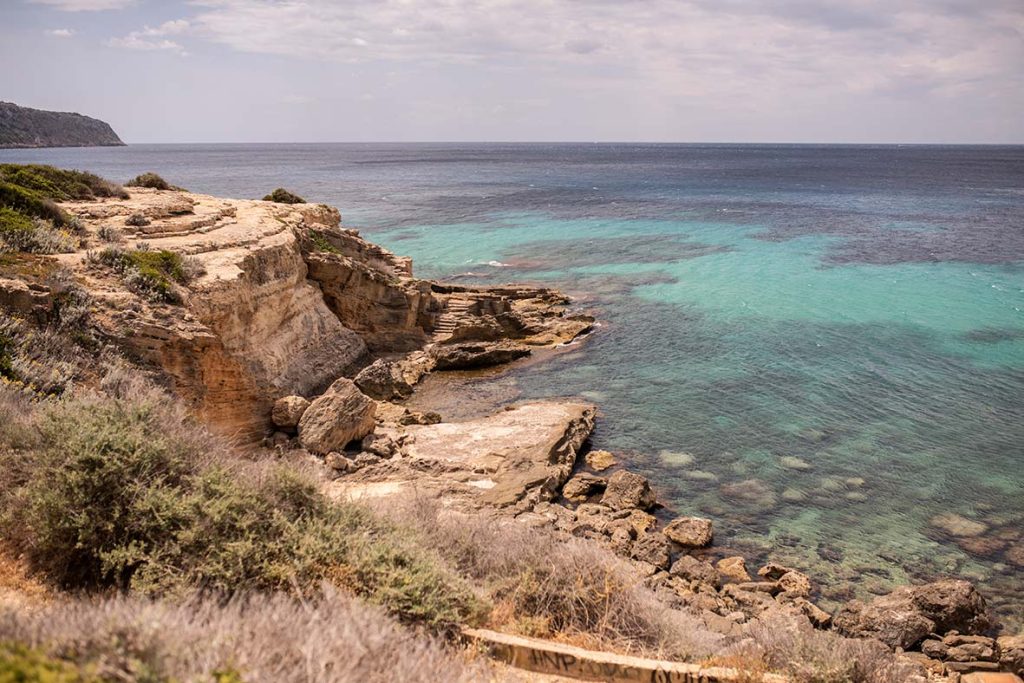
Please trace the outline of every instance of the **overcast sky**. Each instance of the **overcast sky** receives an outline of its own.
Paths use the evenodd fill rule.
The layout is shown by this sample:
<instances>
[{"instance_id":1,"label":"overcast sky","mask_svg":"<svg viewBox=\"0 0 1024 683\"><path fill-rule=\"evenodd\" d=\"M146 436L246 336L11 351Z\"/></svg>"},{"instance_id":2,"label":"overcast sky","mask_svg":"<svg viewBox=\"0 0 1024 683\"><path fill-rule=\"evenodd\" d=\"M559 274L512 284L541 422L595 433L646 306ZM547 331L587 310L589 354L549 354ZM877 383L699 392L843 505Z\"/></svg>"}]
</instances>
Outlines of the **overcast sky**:
<instances>
[{"instance_id":1,"label":"overcast sky","mask_svg":"<svg viewBox=\"0 0 1024 683\"><path fill-rule=\"evenodd\" d=\"M1024 142L1024 0L0 0L0 99L32 107L81 112L108 121L127 142L364 141L468 140L565 141Z\"/></svg>"}]
</instances>

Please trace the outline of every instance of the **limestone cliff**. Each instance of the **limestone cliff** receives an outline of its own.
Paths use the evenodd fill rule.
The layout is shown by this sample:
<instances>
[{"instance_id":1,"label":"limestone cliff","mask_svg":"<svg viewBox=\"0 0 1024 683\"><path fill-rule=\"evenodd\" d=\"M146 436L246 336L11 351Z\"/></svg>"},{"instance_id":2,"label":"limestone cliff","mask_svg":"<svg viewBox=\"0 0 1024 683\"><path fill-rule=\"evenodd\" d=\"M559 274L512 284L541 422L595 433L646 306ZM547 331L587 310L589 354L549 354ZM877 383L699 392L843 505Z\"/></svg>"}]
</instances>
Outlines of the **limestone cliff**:
<instances>
[{"instance_id":1,"label":"limestone cliff","mask_svg":"<svg viewBox=\"0 0 1024 683\"><path fill-rule=\"evenodd\" d=\"M76 113L58 112L33 109L6 102L0 102L0 148L70 147L89 146L120 146L124 144L110 126L103 121Z\"/></svg>"},{"instance_id":2,"label":"limestone cliff","mask_svg":"<svg viewBox=\"0 0 1024 683\"><path fill-rule=\"evenodd\" d=\"M55 257L92 298L92 320L106 339L157 372L214 430L246 441L267 434L273 401L285 395L315 396L341 376L352 377L376 355L434 347L453 340L452 315L462 329L460 340L497 325L503 331L496 338L516 337L533 344L551 344L570 339L590 325L586 321L564 316L560 300L547 301L544 289L530 305L526 290L447 290L442 286L412 277L412 263L364 240L354 231L341 228L338 211L328 206L228 199L177 191L131 188L131 198L63 203L61 208L78 218L80 249ZM53 305L45 291L25 290L24 283L10 282L0 300L28 308ZM540 324L546 319L558 322L556 330ZM461 302L449 308L453 295ZM466 353L458 345L451 352Z\"/></svg>"}]
</instances>

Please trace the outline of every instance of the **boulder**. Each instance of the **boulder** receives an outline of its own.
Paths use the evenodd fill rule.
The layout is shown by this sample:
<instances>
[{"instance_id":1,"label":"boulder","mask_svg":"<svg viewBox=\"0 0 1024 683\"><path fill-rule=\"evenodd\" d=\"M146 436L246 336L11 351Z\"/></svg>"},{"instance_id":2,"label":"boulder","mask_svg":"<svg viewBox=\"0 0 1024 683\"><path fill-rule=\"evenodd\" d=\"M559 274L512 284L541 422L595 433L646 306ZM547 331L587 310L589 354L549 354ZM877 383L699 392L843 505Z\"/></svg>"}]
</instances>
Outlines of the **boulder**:
<instances>
[{"instance_id":1,"label":"boulder","mask_svg":"<svg viewBox=\"0 0 1024 683\"><path fill-rule=\"evenodd\" d=\"M632 547L632 555L634 559L650 564L659 569L668 569L670 562L669 542L662 533L652 532L638 536Z\"/></svg>"},{"instance_id":2,"label":"boulder","mask_svg":"<svg viewBox=\"0 0 1024 683\"><path fill-rule=\"evenodd\" d=\"M612 475L608 480L606 490L601 500L602 504L617 510L634 508L645 510L653 506L656 501L647 479L634 473L624 470L620 470Z\"/></svg>"},{"instance_id":3,"label":"boulder","mask_svg":"<svg viewBox=\"0 0 1024 683\"><path fill-rule=\"evenodd\" d=\"M442 417L439 413L431 412L422 413L417 411L408 411L400 416L398 420L399 424L404 426L413 425L433 425L442 422Z\"/></svg>"},{"instance_id":4,"label":"boulder","mask_svg":"<svg viewBox=\"0 0 1024 683\"><path fill-rule=\"evenodd\" d=\"M291 395L283 397L277 400L273 405L271 418L274 425L284 429L294 429L298 424L303 414L310 405L310 401L300 396Z\"/></svg>"},{"instance_id":5,"label":"boulder","mask_svg":"<svg viewBox=\"0 0 1024 683\"><path fill-rule=\"evenodd\" d=\"M809 596L811 592L812 586L809 578L804 573L792 570L782 575L777 582L784 592L791 596L805 598Z\"/></svg>"},{"instance_id":6,"label":"boulder","mask_svg":"<svg viewBox=\"0 0 1024 683\"><path fill-rule=\"evenodd\" d=\"M689 581L695 581L709 585L717 589L720 585L720 576L714 567L708 562L700 560L688 555L684 555L671 565L670 574L674 576L678 576Z\"/></svg>"},{"instance_id":7,"label":"boulder","mask_svg":"<svg viewBox=\"0 0 1024 683\"><path fill-rule=\"evenodd\" d=\"M670 540L681 546L689 548L702 548L711 544L713 536L712 520L695 517L680 517L671 521L665 528L663 532Z\"/></svg>"},{"instance_id":8,"label":"boulder","mask_svg":"<svg viewBox=\"0 0 1024 683\"><path fill-rule=\"evenodd\" d=\"M868 603L855 600L844 606L834 619L835 628L842 634L853 637L876 637L891 648L910 648L931 633L943 633L952 630L968 634L980 633L989 626L984 599L969 582L961 580L942 580L915 587L906 586L898 588L890 594L876 598Z\"/></svg>"},{"instance_id":9,"label":"boulder","mask_svg":"<svg viewBox=\"0 0 1024 683\"><path fill-rule=\"evenodd\" d=\"M997 643L1000 654L1000 663L1002 668L1020 675L1024 673L1024 635L1018 635L1014 636L1002 636L997 639Z\"/></svg>"},{"instance_id":10,"label":"boulder","mask_svg":"<svg viewBox=\"0 0 1024 683\"><path fill-rule=\"evenodd\" d=\"M597 471L603 471L611 467L616 464L615 456L610 452L603 450L592 450L586 454L585 459L586 464Z\"/></svg>"},{"instance_id":11,"label":"boulder","mask_svg":"<svg viewBox=\"0 0 1024 683\"><path fill-rule=\"evenodd\" d=\"M736 556L721 559L716 563L716 567L722 577L731 582L739 583L750 582L751 578L746 568L744 557Z\"/></svg>"},{"instance_id":12,"label":"boulder","mask_svg":"<svg viewBox=\"0 0 1024 683\"><path fill-rule=\"evenodd\" d=\"M312 452L323 454L344 449L349 442L361 439L374 430L375 424L374 416L376 403L361 392L350 379L340 378L334 382L324 394L313 401L305 411L298 424L299 441L303 447Z\"/></svg>"},{"instance_id":13,"label":"boulder","mask_svg":"<svg viewBox=\"0 0 1024 683\"><path fill-rule=\"evenodd\" d=\"M505 342L490 344L477 344L473 343L437 346L430 352L435 359L435 370L456 370L482 368L507 363L531 354L530 348L524 344Z\"/></svg>"},{"instance_id":14,"label":"boulder","mask_svg":"<svg viewBox=\"0 0 1024 683\"><path fill-rule=\"evenodd\" d=\"M375 399L388 401L407 398L413 393L413 387L404 379L403 374L398 366L383 359L378 359L358 373L355 378L355 383L363 393Z\"/></svg>"},{"instance_id":15,"label":"boulder","mask_svg":"<svg viewBox=\"0 0 1024 683\"><path fill-rule=\"evenodd\" d=\"M562 492L564 497L573 502L584 502L592 495L605 489L607 482L605 478L582 472L575 475L567 481L563 487Z\"/></svg>"}]
</instances>

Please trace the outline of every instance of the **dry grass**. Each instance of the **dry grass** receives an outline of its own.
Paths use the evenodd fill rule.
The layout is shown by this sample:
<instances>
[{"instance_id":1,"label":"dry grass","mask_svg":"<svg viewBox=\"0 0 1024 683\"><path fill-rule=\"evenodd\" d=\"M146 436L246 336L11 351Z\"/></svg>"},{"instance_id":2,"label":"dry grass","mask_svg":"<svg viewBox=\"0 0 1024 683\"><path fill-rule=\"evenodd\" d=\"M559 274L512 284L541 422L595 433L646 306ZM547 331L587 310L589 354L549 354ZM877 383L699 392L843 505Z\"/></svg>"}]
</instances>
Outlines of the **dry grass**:
<instances>
[{"instance_id":1,"label":"dry grass","mask_svg":"<svg viewBox=\"0 0 1024 683\"><path fill-rule=\"evenodd\" d=\"M402 506L389 505L385 512L402 525L412 528L460 573L482 588L496 605L490 616L492 627L538 637L548 637L587 647L691 660L703 657L722 646L723 636L708 630L698 618L668 607L643 585L641 577L626 563L606 549L590 541L559 536L550 531L532 528L511 520L479 514L467 515L441 510L430 501L416 500Z\"/></svg>"},{"instance_id":2,"label":"dry grass","mask_svg":"<svg viewBox=\"0 0 1024 683\"><path fill-rule=\"evenodd\" d=\"M720 652L710 661L715 664L732 666L749 671L772 671L786 674L793 683L904 683L918 670L914 665L898 660L880 643L876 641L844 638L832 632L816 630L806 621L781 614L776 614L761 620L755 621L746 627L744 639Z\"/></svg>"},{"instance_id":3,"label":"dry grass","mask_svg":"<svg viewBox=\"0 0 1024 683\"><path fill-rule=\"evenodd\" d=\"M395 681L468 683L493 679L493 672L448 650L432 638L405 629L381 611L327 589L316 600L301 602L280 594L236 598L228 602L196 597L177 604L125 597L61 601L33 611L0 607L0 643L14 643L68 663L105 681L195 681L299 683L386 682Z\"/></svg>"}]
</instances>

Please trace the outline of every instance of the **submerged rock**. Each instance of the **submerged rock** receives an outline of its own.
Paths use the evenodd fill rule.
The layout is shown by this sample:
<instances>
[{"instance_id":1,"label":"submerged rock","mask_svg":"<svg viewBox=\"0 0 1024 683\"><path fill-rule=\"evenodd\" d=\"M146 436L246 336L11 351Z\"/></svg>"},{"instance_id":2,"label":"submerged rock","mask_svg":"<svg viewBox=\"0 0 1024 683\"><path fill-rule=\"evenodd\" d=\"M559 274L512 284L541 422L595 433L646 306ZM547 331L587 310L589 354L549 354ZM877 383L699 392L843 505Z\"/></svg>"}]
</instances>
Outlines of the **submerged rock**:
<instances>
[{"instance_id":1,"label":"submerged rock","mask_svg":"<svg viewBox=\"0 0 1024 683\"><path fill-rule=\"evenodd\" d=\"M974 537L979 536L987 531L987 525L981 522L971 520L958 514L949 512L940 514L932 517L930 521L931 525L941 530L954 537Z\"/></svg>"},{"instance_id":2,"label":"submerged rock","mask_svg":"<svg viewBox=\"0 0 1024 683\"><path fill-rule=\"evenodd\" d=\"M615 456L610 452L603 450L592 450L586 454L585 459L587 465L597 471L603 471L615 465L616 461Z\"/></svg>"},{"instance_id":3,"label":"submerged rock","mask_svg":"<svg viewBox=\"0 0 1024 683\"><path fill-rule=\"evenodd\" d=\"M346 378L340 378L334 382L324 394L313 401L305 411L298 424L299 441L303 447L312 452L323 454L344 449L348 443L361 439L374 430L375 424L374 416L376 403L368 397L361 393L354 383Z\"/></svg>"}]
</instances>

